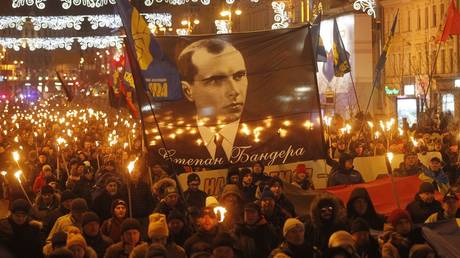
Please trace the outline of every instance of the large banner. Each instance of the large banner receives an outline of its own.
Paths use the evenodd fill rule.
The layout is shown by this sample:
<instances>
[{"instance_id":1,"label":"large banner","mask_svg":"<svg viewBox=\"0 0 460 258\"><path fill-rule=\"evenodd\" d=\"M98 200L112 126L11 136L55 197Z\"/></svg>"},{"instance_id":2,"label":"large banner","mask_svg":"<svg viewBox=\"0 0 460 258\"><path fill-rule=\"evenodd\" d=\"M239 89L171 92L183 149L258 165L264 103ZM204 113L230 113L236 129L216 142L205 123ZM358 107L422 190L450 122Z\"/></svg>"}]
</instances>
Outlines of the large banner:
<instances>
[{"instance_id":1,"label":"large banner","mask_svg":"<svg viewBox=\"0 0 460 258\"><path fill-rule=\"evenodd\" d=\"M237 34L182 37L161 37L157 39L165 58L174 62L179 71L184 98L171 101L148 103L142 103L142 112L148 147L155 162L166 163L169 157L176 164L182 166L217 168L232 165L249 165L257 161L261 161L268 165L283 164L306 160L314 160L323 157L323 151L318 94L309 31L307 27L300 28ZM154 96L168 93L168 85L149 87L149 93ZM156 125L152 107L155 113L158 126ZM160 137L160 131L164 140L164 145Z\"/></svg>"}]
</instances>

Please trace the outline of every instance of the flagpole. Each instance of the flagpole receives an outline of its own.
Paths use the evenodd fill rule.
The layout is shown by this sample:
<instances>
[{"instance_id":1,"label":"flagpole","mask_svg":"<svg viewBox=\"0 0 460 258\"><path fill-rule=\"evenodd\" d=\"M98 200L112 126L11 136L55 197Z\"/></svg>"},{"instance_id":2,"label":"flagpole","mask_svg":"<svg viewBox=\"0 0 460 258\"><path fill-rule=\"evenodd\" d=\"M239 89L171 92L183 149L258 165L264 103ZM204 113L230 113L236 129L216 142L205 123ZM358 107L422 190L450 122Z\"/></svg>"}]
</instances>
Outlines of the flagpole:
<instances>
[{"instance_id":1,"label":"flagpole","mask_svg":"<svg viewBox=\"0 0 460 258\"><path fill-rule=\"evenodd\" d=\"M441 48L441 43L443 42L439 42L438 45L434 60L431 71L430 70L428 85L426 89L425 91L424 89L424 103L427 109L428 109L427 100L427 95L430 91L430 97L431 95L431 89L433 76L436 69L437 61L439 53ZM431 102L430 105L431 107Z\"/></svg>"},{"instance_id":2,"label":"flagpole","mask_svg":"<svg viewBox=\"0 0 460 258\"><path fill-rule=\"evenodd\" d=\"M350 59L350 55L346 54L348 64L350 67L350 77L352 84L355 97L359 113L361 110L358 97L357 94L355 85L352 73ZM341 35L339 38L341 46L341 48L345 50L345 47ZM337 21L334 18L335 22ZM337 27L338 29L338 24Z\"/></svg>"}]
</instances>

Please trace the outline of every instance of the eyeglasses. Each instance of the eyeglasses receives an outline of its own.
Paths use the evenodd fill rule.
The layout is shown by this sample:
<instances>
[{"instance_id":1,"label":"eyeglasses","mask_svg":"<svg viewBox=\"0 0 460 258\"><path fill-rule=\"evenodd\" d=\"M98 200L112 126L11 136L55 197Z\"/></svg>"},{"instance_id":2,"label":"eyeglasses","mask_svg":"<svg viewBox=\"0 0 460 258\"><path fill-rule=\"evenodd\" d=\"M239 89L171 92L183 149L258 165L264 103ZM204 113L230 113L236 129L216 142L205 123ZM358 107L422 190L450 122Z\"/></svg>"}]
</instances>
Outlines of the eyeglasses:
<instances>
[{"instance_id":1,"label":"eyeglasses","mask_svg":"<svg viewBox=\"0 0 460 258\"><path fill-rule=\"evenodd\" d=\"M327 212L327 211L331 212L335 209L333 207L329 206L330 207L326 207L320 208L321 213L322 212Z\"/></svg>"}]
</instances>

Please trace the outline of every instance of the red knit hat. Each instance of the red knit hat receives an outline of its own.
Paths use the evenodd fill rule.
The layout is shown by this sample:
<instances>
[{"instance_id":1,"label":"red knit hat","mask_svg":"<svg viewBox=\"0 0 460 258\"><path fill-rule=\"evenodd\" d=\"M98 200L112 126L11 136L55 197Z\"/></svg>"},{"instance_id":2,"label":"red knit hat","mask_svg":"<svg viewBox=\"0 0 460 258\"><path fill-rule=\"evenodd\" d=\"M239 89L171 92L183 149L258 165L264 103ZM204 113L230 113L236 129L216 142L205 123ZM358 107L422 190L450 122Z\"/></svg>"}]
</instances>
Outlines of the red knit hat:
<instances>
[{"instance_id":1,"label":"red knit hat","mask_svg":"<svg viewBox=\"0 0 460 258\"><path fill-rule=\"evenodd\" d=\"M297 164L297 165L295 169L295 173L298 174L308 174L306 170L306 168L305 164Z\"/></svg>"},{"instance_id":2,"label":"red knit hat","mask_svg":"<svg viewBox=\"0 0 460 258\"><path fill-rule=\"evenodd\" d=\"M406 219L410 221L412 221L410 215L406 210L400 209L394 209L390 214L388 218L388 222L392 224L392 226L396 226L398 222L402 219Z\"/></svg>"}]
</instances>

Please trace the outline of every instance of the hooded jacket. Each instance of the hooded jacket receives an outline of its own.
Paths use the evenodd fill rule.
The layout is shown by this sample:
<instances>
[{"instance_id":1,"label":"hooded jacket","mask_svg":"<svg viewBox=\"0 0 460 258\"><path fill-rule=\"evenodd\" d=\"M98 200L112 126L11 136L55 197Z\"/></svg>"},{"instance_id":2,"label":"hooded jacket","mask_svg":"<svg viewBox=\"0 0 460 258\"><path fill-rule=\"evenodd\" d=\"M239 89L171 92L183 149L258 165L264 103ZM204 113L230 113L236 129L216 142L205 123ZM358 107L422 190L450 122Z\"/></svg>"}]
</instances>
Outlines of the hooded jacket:
<instances>
[{"instance_id":1,"label":"hooded jacket","mask_svg":"<svg viewBox=\"0 0 460 258\"><path fill-rule=\"evenodd\" d=\"M50 204L51 205L46 205L44 202L42 197L40 193L37 196L35 203L32 207L31 214L32 217L42 222L45 233L49 233L53 224L50 223L55 222L50 220L52 220L52 216L55 211L59 209L60 199L59 195L55 193L52 198L53 198Z\"/></svg>"},{"instance_id":2,"label":"hooded jacket","mask_svg":"<svg viewBox=\"0 0 460 258\"><path fill-rule=\"evenodd\" d=\"M385 222L385 217L382 215L377 213L375 209L372 201L367 190L364 188L355 188L352 192L350 196L349 200L347 204L347 216L350 222L357 218L361 218L365 220L373 230L382 230ZM365 214L361 216L356 213L353 206L353 202L359 198L363 198L367 203L367 209Z\"/></svg>"},{"instance_id":3,"label":"hooded jacket","mask_svg":"<svg viewBox=\"0 0 460 258\"><path fill-rule=\"evenodd\" d=\"M339 230L348 230L348 226L347 222L345 209L343 203L336 197L328 193L324 193L317 196L313 201L310 207L310 213L306 220L305 227L305 241L311 243L315 247L321 250L322 253L326 253L328 246L328 242L331 235L335 232ZM331 203L334 210L331 221L323 221L320 216L319 202L327 201Z\"/></svg>"},{"instance_id":4,"label":"hooded jacket","mask_svg":"<svg viewBox=\"0 0 460 258\"><path fill-rule=\"evenodd\" d=\"M41 235L41 231L40 224L35 221L27 221L22 225L17 225L10 216L8 218L0 220L0 249L6 250L10 251L13 257L23 258L30 257L38 258L43 257L42 249L43 241L43 236Z\"/></svg>"},{"instance_id":5,"label":"hooded jacket","mask_svg":"<svg viewBox=\"0 0 460 258\"><path fill-rule=\"evenodd\" d=\"M362 176L359 171L355 170L354 167L350 169L345 169L345 162L348 160L352 160L354 157L349 154L345 153L340 156L339 162L338 162L327 157L326 161L328 165L332 166L331 172L329 173L327 185L329 187L341 185L350 185L355 184L364 183Z\"/></svg>"},{"instance_id":6,"label":"hooded jacket","mask_svg":"<svg viewBox=\"0 0 460 258\"><path fill-rule=\"evenodd\" d=\"M436 200L432 200L434 201L430 203L426 203L422 201L418 194L416 194L414 200L410 203L407 205L406 209L409 213L411 217L414 224L424 223L429 216L434 213L438 212L442 210L441 203Z\"/></svg>"}]
</instances>

